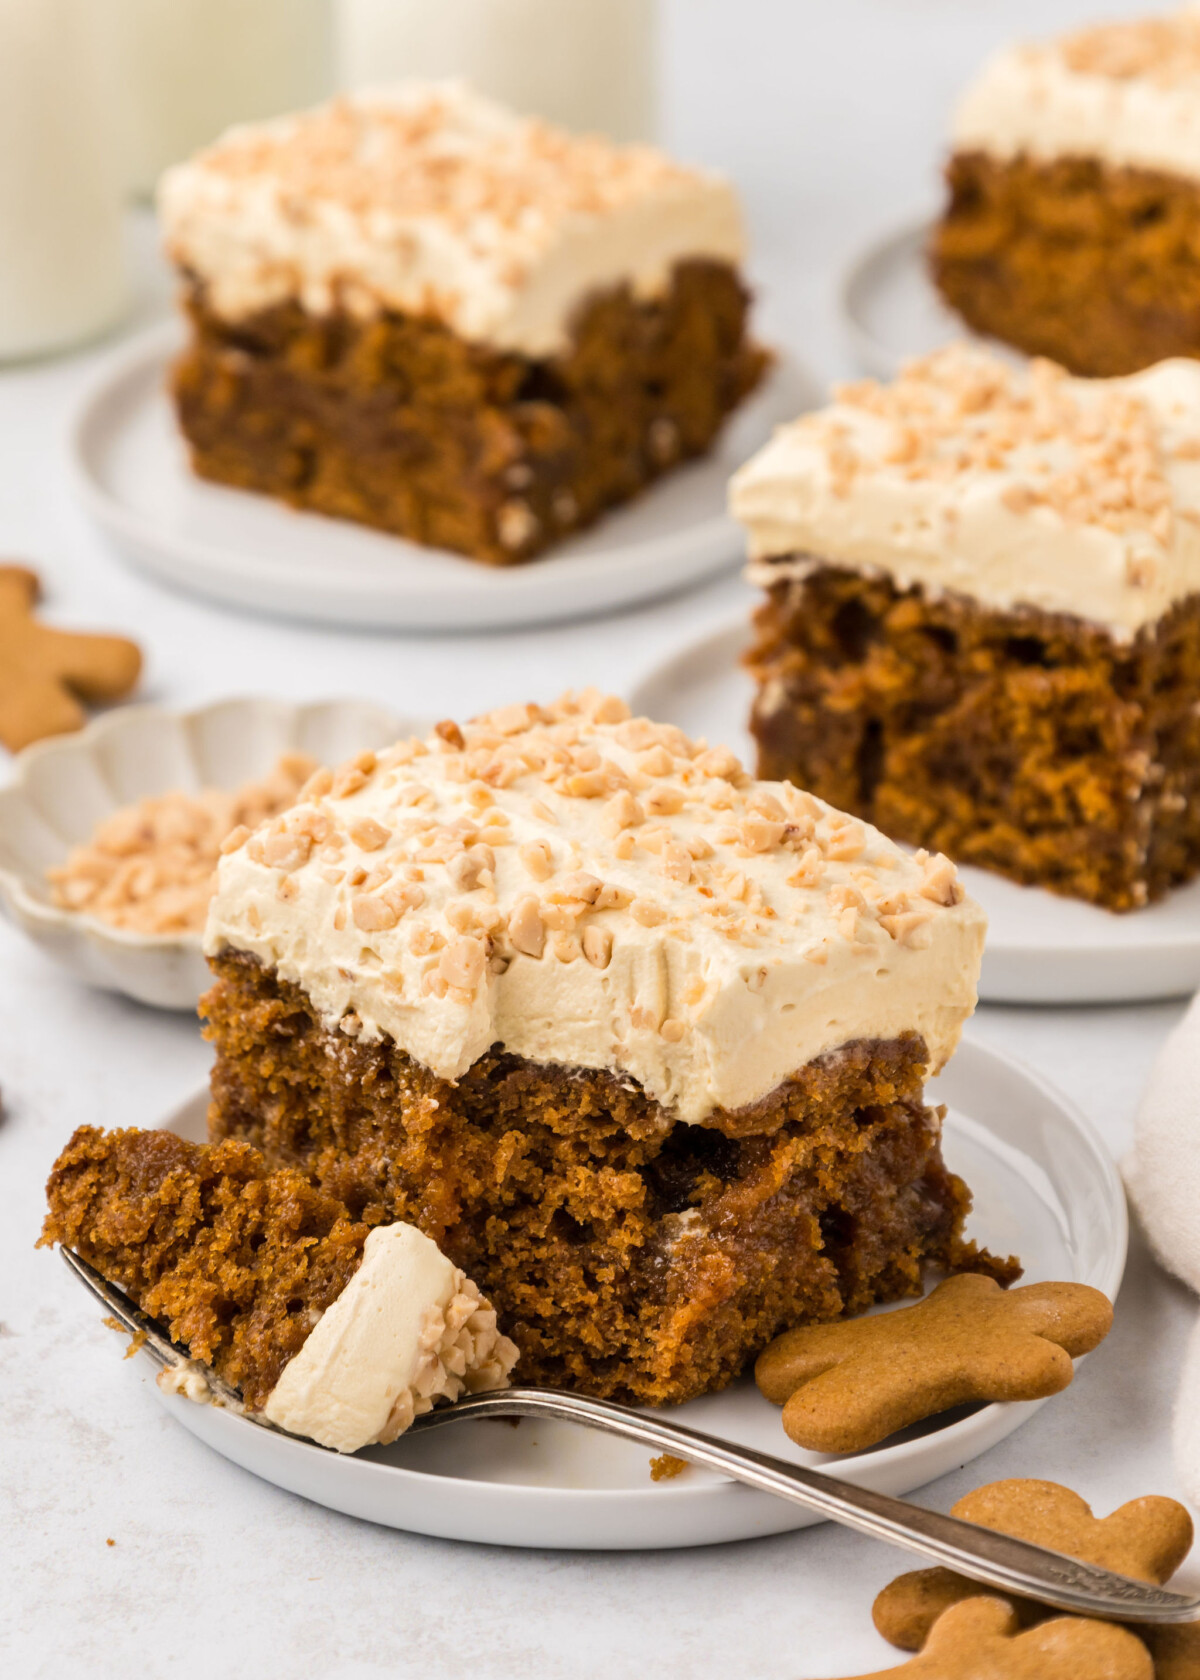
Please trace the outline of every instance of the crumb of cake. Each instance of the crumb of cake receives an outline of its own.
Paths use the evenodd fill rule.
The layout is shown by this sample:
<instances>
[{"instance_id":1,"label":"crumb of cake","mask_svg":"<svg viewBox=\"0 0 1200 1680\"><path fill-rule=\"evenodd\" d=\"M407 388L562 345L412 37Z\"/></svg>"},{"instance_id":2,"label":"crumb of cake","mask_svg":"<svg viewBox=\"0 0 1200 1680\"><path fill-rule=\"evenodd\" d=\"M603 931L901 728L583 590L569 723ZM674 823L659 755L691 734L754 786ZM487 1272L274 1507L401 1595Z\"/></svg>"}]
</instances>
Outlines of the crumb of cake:
<instances>
[{"instance_id":1,"label":"crumb of cake","mask_svg":"<svg viewBox=\"0 0 1200 1680\"><path fill-rule=\"evenodd\" d=\"M655 1482L678 1477L689 1467L687 1461L672 1454L665 1452L650 1459L650 1477Z\"/></svg>"},{"instance_id":2,"label":"crumb of cake","mask_svg":"<svg viewBox=\"0 0 1200 1680\"><path fill-rule=\"evenodd\" d=\"M223 849L234 836L289 808L318 766L307 754L284 754L268 775L232 791L210 788L193 793L174 791L144 799L101 820L89 841L72 849L65 863L46 872L54 904L140 933L165 934L202 931L214 885L214 872Z\"/></svg>"}]
</instances>

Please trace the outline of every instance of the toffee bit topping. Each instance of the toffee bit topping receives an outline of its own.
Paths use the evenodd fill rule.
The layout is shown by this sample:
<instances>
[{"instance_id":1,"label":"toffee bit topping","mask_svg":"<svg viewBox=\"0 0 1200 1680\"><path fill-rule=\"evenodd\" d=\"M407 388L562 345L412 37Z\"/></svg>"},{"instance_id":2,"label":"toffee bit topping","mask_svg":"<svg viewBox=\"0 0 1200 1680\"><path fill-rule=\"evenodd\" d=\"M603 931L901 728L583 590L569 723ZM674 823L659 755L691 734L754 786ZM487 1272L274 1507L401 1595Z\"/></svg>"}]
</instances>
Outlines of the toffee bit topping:
<instances>
[{"instance_id":1,"label":"toffee bit topping","mask_svg":"<svg viewBox=\"0 0 1200 1680\"><path fill-rule=\"evenodd\" d=\"M618 146L598 136L572 134L536 119L518 117L447 82L414 89L399 98L368 95L338 98L292 119L232 130L197 160L206 170L234 181L264 176L278 180L297 210L309 199L334 200L349 213L386 218L393 215L433 217L481 241L508 227L520 230L533 250L548 246L559 223L569 217L605 214L660 188L694 182L697 176L648 146ZM514 285L523 278L519 265L510 276Z\"/></svg>"},{"instance_id":2,"label":"toffee bit topping","mask_svg":"<svg viewBox=\"0 0 1200 1680\"><path fill-rule=\"evenodd\" d=\"M543 840L529 841L519 848L518 855L525 870L535 880L541 882L546 881L554 873L554 862L549 844Z\"/></svg>"},{"instance_id":3,"label":"toffee bit topping","mask_svg":"<svg viewBox=\"0 0 1200 1680\"><path fill-rule=\"evenodd\" d=\"M364 931L380 931L392 928L397 924L399 917L397 910L383 898L367 894L360 894L351 899L351 914L356 927Z\"/></svg>"},{"instance_id":4,"label":"toffee bit topping","mask_svg":"<svg viewBox=\"0 0 1200 1680\"><path fill-rule=\"evenodd\" d=\"M480 940L461 936L446 946L439 957L438 972L448 985L461 991L472 992L484 975L487 963L487 952L485 944Z\"/></svg>"},{"instance_id":5,"label":"toffee bit topping","mask_svg":"<svg viewBox=\"0 0 1200 1680\"><path fill-rule=\"evenodd\" d=\"M527 985L562 988L571 1019L593 1018L625 1043L625 1023L649 1036L655 1066L710 1056L706 1017L720 1018L735 985L742 1006L773 1017L778 974L802 969L816 988L830 981L813 970L926 950L963 895L952 864L942 855L908 857L866 825L785 784L756 783L727 749L691 741L674 727L628 717L624 703L586 689L546 706L510 705L463 725L443 720L425 745L410 743L345 764L328 779L314 778L312 799L239 836L224 868L237 872L229 916L248 931L285 914L318 949L323 927L343 936L327 953L346 986L337 996L338 1015L352 1003L371 1034L382 1019L378 998L393 994L413 1018L437 1005L464 1010L485 1034L492 994ZM456 1036L438 1016L439 1042Z\"/></svg>"},{"instance_id":6,"label":"toffee bit topping","mask_svg":"<svg viewBox=\"0 0 1200 1680\"><path fill-rule=\"evenodd\" d=\"M1143 79L1159 87L1173 87L1200 79L1200 16L1182 11L1170 16L1097 26L1069 35L1057 44L1063 60L1073 72L1119 81Z\"/></svg>"},{"instance_id":7,"label":"toffee bit topping","mask_svg":"<svg viewBox=\"0 0 1200 1680\"><path fill-rule=\"evenodd\" d=\"M607 929L592 924L584 928L582 935L582 948L584 957L594 967L600 969L607 968L611 959L613 944L613 934Z\"/></svg>"},{"instance_id":8,"label":"toffee bit topping","mask_svg":"<svg viewBox=\"0 0 1200 1680\"><path fill-rule=\"evenodd\" d=\"M341 770L336 774L331 789L331 797L335 799L346 798L361 790L366 784L366 774L356 766L352 765Z\"/></svg>"},{"instance_id":9,"label":"toffee bit topping","mask_svg":"<svg viewBox=\"0 0 1200 1680\"><path fill-rule=\"evenodd\" d=\"M994 474L1013 479L999 488L998 500L1016 518L1048 514L1068 523L1098 526L1119 534L1145 532L1155 544L1167 545L1173 533L1172 490L1166 474L1160 427L1148 403L1127 388L1099 383L1086 389L1051 362L1034 360L1026 370L1012 368L991 353L958 344L910 362L890 385L868 380L834 388L840 408L883 422L882 462L899 470L907 481L948 482L969 474ZM844 445L845 422L831 409L795 423L822 445L835 494L848 483Z\"/></svg>"},{"instance_id":10,"label":"toffee bit topping","mask_svg":"<svg viewBox=\"0 0 1200 1680\"><path fill-rule=\"evenodd\" d=\"M375 851L385 845L390 838L390 830L370 817L365 817L350 826L348 831L350 839L364 851Z\"/></svg>"},{"instance_id":11,"label":"toffee bit topping","mask_svg":"<svg viewBox=\"0 0 1200 1680\"><path fill-rule=\"evenodd\" d=\"M533 958L540 958L544 951L546 928L541 915L538 900L532 895L526 895L518 899L509 918L508 927L508 939L516 951Z\"/></svg>"},{"instance_id":12,"label":"toffee bit topping","mask_svg":"<svg viewBox=\"0 0 1200 1680\"><path fill-rule=\"evenodd\" d=\"M443 720L435 725L434 732L440 739L453 749L460 750L465 746L464 738L458 724L452 720Z\"/></svg>"}]
</instances>

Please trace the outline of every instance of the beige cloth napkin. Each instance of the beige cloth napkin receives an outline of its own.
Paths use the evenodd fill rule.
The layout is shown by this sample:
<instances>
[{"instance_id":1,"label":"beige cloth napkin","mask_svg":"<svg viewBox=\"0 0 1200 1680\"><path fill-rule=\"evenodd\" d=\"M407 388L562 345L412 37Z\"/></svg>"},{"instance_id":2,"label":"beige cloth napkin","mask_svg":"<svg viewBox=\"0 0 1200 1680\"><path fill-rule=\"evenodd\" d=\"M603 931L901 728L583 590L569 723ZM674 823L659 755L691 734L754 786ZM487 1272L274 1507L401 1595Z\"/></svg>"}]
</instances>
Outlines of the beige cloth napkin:
<instances>
[{"instance_id":1,"label":"beige cloth napkin","mask_svg":"<svg viewBox=\"0 0 1200 1680\"><path fill-rule=\"evenodd\" d=\"M1200 992L1166 1042L1151 1073L1136 1116L1134 1149L1122 1164L1129 1195L1157 1260L1200 1294ZM1200 1503L1200 1322L1189 1339L1175 1408L1173 1432L1176 1466L1184 1489L1192 1503Z\"/></svg>"}]
</instances>

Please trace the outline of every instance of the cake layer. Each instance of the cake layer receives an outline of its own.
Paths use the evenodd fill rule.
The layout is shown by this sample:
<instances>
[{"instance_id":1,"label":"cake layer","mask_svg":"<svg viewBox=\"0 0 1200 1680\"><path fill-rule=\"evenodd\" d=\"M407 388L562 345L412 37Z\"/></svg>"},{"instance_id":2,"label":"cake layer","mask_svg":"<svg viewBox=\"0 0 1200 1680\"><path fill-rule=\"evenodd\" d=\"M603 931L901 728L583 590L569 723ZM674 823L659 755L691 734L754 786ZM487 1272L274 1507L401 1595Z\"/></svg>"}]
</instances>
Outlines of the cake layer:
<instances>
[{"instance_id":1,"label":"cake layer","mask_svg":"<svg viewBox=\"0 0 1200 1680\"><path fill-rule=\"evenodd\" d=\"M824 563L890 579L899 590L955 593L1001 613L1022 607L1088 620L1124 643L1200 588L1200 367L1189 361L1169 361L1132 377L1099 382L1072 379L1046 362L1016 369L988 352L957 345L909 365L890 386L868 381L839 389L831 406L787 426L733 478L730 505L748 529L751 557L772 563L753 575L768 586L781 575L781 560L796 578Z\"/></svg>"},{"instance_id":2,"label":"cake layer","mask_svg":"<svg viewBox=\"0 0 1200 1680\"><path fill-rule=\"evenodd\" d=\"M996 55L963 94L952 123L952 145L957 153L979 152L995 159L1093 159L1111 167L1155 171L1200 182L1200 6L1189 5L1168 16L1098 26L1045 43L1015 46Z\"/></svg>"},{"instance_id":3,"label":"cake layer","mask_svg":"<svg viewBox=\"0 0 1200 1680\"><path fill-rule=\"evenodd\" d=\"M1034 159L1024 155L1005 160L976 151L955 154L947 168L949 204L933 235L930 255L933 277L944 298L975 331L1054 360L1080 375L1108 377L1133 373L1171 357L1200 356L1200 277L1194 255L1196 227L1200 222L1200 181L1139 169L1113 167L1091 158Z\"/></svg>"},{"instance_id":4,"label":"cake layer","mask_svg":"<svg viewBox=\"0 0 1200 1680\"><path fill-rule=\"evenodd\" d=\"M56 1162L47 1185L48 1214L41 1240L71 1247L168 1329L172 1337L241 1392L247 1408L262 1409L288 1361L299 1353L317 1320L338 1298L360 1265L368 1228L293 1168L269 1173L258 1150L232 1139L209 1151L166 1132L79 1127Z\"/></svg>"},{"instance_id":5,"label":"cake layer","mask_svg":"<svg viewBox=\"0 0 1200 1680\"><path fill-rule=\"evenodd\" d=\"M163 1371L164 1387L205 1399L204 1366L240 1390L247 1409L290 1431L344 1452L394 1439L437 1400L505 1384L517 1351L497 1330L494 1310L431 1240L411 1225L391 1224L370 1231L292 1167L269 1171L260 1152L233 1140L202 1148L167 1133L79 1128L55 1164L47 1188L49 1210L41 1241L71 1246L187 1347L195 1363L184 1371Z\"/></svg>"},{"instance_id":6,"label":"cake layer","mask_svg":"<svg viewBox=\"0 0 1200 1680\"><path fill-rule=\"evenodd\" d=\"M924 1263L1014 1271L977 1254L960 1236L968 1192L941 1164L939 1114L921 1101L928 1052L916 1036L847 1045L796 1072L754 1113L714 1114L703 1128L679 1122L627 1077L489 1052L453 1081L438 1077L388 1041L349 1037L323 1023L306 994L248 956L228 952L214 960L217 981L201 1006L216 1053L210 1135L247 1139L276 1164L297 1166L368 1223L400 1219L417 1224L486 1292L521 1351L521 1378L657 1404L687 1399L728 1382L781 1326L862 1310L876 1300L918 1292Z\"/></svg>"},{"instance_id":7,"label":"cake layer","mask_svg":"<svg viewBox=\"0 0 1200 1680\"><path fill-rule=\"evenodd\" d=\"M794 578L785 564L756 620L756 640L746 659L758 685L751 721L763 774L792 777L912 844L943 848L958 859L1117 910L1134 909L1200 872L1200 605L1195 596L1127 643L1080 619L1020 607L1001 613L954 594L929 592L832 566L808 565Z\"/></svg>"},{"instance_id":8,"label":"cake layer","mask_svg":"<svg viewBox=\"0 0 1200 1680\"><path fill-rule=\"evenodd\" d=\"M349 1041L389 1041L439 1078L455 1081L495 1047L539 1063L628 1075L673 1117L694 1122L763 1102L797 1069L852 1040L920 1036L935 1070L949 1057L973 1004L985 922L944 858L910 857L883 836L789 785L754 783L731 754L629 714L621 702L587 692L546 709L515 705L464 726L442 723L432 736L318 775L292 809L253 834L235 834L221 862L205 946L210 953L247 952L306 995L323 1024Z\"/></svg>"},{"instance_id":9,"label":"cake layer","mask_svg":"<svg viewBox=\"0 0 1200 1680\"><path fill-rule=\"evenodd\" d=\"M159 192L159 210L171 260L203 286L209 308L226 320L239 320L292 300L314 316L342 311L361 317L388 311L439 321L467 341L543 358L566 348L572 317L586 296L626 282L638 298L660 296L679 260L703 256L737 266L745 249L740 209L730 185L717 176L681 167L648 146L619 146L595 136L577 136L510 112L457 83L407 85L343 97L313 111L231 131L196 159L165 173Z\"/></svg>"},{"instance_id":10,"label":"cake layer","mask_svg":"<svg viewBox=\"0 0 1200 1680\"><path fill-rule=\"evenodd\" d=\"M728 415L760 380L767 358L746 335L747 295L728 263L691 258L675 266L661 294L641 300L624 283L582 301L572 319L569 345L541 360L469 344L438 320L382 312L362 320L342 310L314 316L292 301L231 322L214 311L208 289L193 285L188 301L193 339L173 369L172 388L194 470L208 478L498 564L527 559L632 496L669 469L708 450Z\"/></svg>"}]
</instances>

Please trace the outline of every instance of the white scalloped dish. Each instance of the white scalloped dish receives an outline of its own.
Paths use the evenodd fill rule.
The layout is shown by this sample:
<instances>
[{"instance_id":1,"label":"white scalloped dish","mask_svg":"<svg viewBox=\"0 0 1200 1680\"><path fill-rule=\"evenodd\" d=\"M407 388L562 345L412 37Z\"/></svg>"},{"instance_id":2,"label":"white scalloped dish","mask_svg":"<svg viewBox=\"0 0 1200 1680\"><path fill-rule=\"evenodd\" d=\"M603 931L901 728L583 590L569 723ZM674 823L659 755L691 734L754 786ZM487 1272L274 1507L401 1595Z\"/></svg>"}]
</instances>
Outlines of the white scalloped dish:
<instances>
[{"instance_id":1,"label":"white scalloped dish","mask_svg":"<svg viewBox=\"0 0 1200 1680\"><path fill-rule=\"evenodd\" d=\"M45 877L112 812L148 796L207 787L232 788L267 774L286 751L303 752L329 764L429 727L367 701L335 700L306 704L261 698L234 698L180 713L156 706L124 707L95 721L76 734L56 737L26 749L16 758L11 782L0 791L0 909L50 956L82 980L159 1008L192 1009L209 980L198 933L148 934L122 929L93 916L54 905Z\"/></svg>"}]
</instances>

